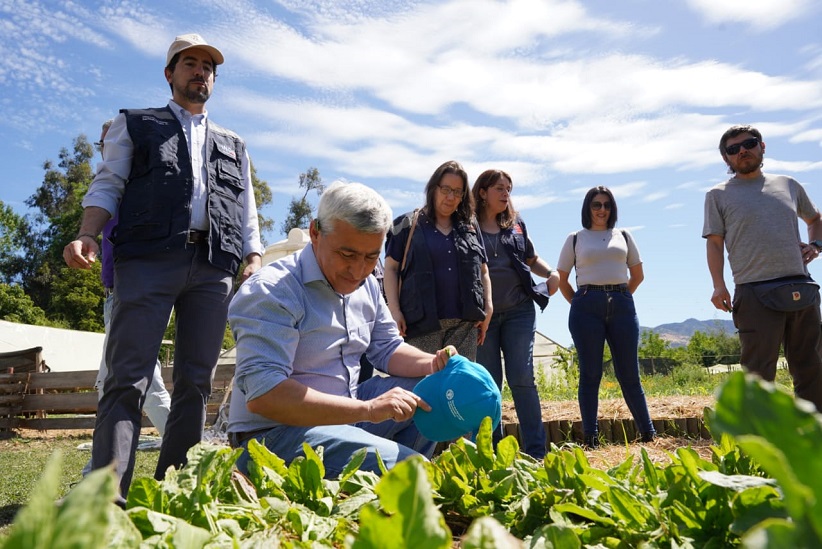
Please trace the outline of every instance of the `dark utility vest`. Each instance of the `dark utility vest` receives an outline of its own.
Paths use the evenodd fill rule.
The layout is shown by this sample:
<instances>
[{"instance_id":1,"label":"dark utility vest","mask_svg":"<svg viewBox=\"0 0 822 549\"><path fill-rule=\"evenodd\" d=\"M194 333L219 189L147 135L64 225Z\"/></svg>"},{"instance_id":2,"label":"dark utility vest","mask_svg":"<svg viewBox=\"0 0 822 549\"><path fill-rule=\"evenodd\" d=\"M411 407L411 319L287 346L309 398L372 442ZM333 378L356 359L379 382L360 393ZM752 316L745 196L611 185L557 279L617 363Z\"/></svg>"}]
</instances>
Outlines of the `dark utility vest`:
<instances>
[{"instance_id":1,"label":"dark utility vest","mask_svg":"<svg viewBox=\"0 0 822 549\"><path fill-rule=\"evenodd\" d=\"M186 139L181 126L169 107L156 109L122 110L126 117L128 131L134 146L132 167L119 208L119 222L114 235L114 256L118 258L142 256L185 248L190 225L193 173ZM245 143L236 135L209 120L206 135L207 195L209 263L236 276L243 257L243 221L245 184L242 177L241 162L245 154Z\"/></svg>"},{"instance_id":2,"label":"dark utility vest","mask_svg":"<svg viewBox=\"0 0 822 549\"><path fill-rule=\"evenodd\" d=\"M407 324L407 337L415 337L441 329L438 317L432 259L427 247L422 230L418 227L414 232L408 254L405 271L399 274L403 281L399 297L400 307ZM469 225L461 223L454 226L455 236L454 241L458 259L458 266L459 292L462 309L462 320L477 321L484 320L485 316L481 269L482 265L483 249L479 241L477 232ZM398 237L402 232L403 245L407 241L413 212L396 218L388 238ZM423 223L424 219L418 219L418 224ZM421 218L426 214L420 213Z\"/></svg>"},{"instance_id":3,"label":"dark utility vest","mask_svg":"<svg viewBox=\"0 0 822 549\"><path fill-rule=\"evenodd\" d=\"M530 268L525 261L525 255L527 247L528 233L524 222L519 216L510 230L501 231L500 241L504 249L508 254L519 277L524 290L537 304L543 311L548 304L549 298L547 284L543 282L537 285L532 278Z\"/></svg>"}]
</instances>

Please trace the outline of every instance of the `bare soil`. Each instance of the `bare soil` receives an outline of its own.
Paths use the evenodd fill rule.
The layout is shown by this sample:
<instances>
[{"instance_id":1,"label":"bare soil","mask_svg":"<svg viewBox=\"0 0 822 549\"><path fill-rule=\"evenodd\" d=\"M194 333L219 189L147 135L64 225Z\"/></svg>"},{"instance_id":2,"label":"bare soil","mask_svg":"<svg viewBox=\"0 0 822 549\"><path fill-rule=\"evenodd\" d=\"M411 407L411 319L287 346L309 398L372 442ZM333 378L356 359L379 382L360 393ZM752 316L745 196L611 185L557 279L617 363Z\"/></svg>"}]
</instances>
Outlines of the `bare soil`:
<instances>
[{"instance_id":1,"label":"bare soil","mask_svg":"<svg viewBox=\"0 0 822 549\"><path fill-rule=\"evenodd\" d=\"M714 406L714 396L667 396L665 397L646 398L652 419L669 419L689 417L702 417L704 408ZM578 401L542 401L542 415L543 421L559 420L580 420ZM624 400L620 399L599 400L599 417L609 419L632 419ZM518 422L512 401L503 401L502 419L503 423L513 423Z\"/></svg>"},{"instance_id":2,"label":"bare soil","mask_svg":"<svg viewBox=\"0 0 822 549\"><path fill-rule=\"evenodd\" d=\"M592 466L603 469L609 468L625 461L630 454L637 463L641 449L645 449L653 463L669 463L671 454L681 447L691 447L704 459L710 460L712 441L704 439L661 436L650 443L607 444L593 450L586 449L585 453ZM705 407L712 407L715 401L713 396L665 396L646 399L652 419L703 418ZM544 422L555 420L580 421L578 402L574 401L542 401L542 417ZM622 399L600 400L599 407L599 419L632 419L630 412ZM512 401L507 401L503 403L502 423L517 423L517 418Z\"/></svg>"}]
</instances>

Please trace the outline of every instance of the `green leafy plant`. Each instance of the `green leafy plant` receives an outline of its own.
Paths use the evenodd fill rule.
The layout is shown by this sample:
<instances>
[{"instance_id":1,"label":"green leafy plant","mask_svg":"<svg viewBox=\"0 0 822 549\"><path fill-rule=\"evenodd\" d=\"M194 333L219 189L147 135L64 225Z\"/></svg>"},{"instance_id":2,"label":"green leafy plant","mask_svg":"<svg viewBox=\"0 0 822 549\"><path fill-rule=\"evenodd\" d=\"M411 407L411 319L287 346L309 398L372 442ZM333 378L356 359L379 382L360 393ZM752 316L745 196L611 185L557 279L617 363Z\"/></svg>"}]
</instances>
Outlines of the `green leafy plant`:
<instances>
[{"instance_id":1,"label":"green leafy plant","mask_svg":"<svg viewBox=\"0 0 822 549\"><path fill-rule=\"evenodd\" d=\"M713 431L727 433L734 437L740 448L760 465L762 469L778 483L786 514L779 516L763 515L756 525L745 533L744 540L762 546L822 547L822 460L818 459L822 452L822 416L816 413L812 404L799 400L771 383L737 372L728 379L718 396L716 410L708 412L706 419Z\"/></svg>"},{"instance_id":2,"label":"green leafy plant","mask_svg":"<svg viewBox=\"0 0 822 549\"><path fill-rule=\"evenodd\" d=\"M196 548L277 546L298 548L317 547L451 547L455 534L463 547L498 547L522 542L531 547L735 547L822 547L822 459L822 416L778 387L740 373L731 375L718 394L715 409L705 413L716 441L709 461L690 448L678 448L665 463L654 463L643 449L638 460L626 453L625 461L604 470L592 466L577 445L554 446L542 462L522 454L513 436L493 445L490 419L486 418L473 441L461 438L430 462L415 456L378 475L360 470L366 451L357 452L337 479L326 479L321 448L302 447L304 455L287 464L254 439L249 444L249 476L240 475L233 466L241 451L199 444L189 452L187 467L169 472L165 480L137 479L132 486L125 512L111 503L118 488L111 470L96 471L76 486L60 504L54 504L59 482L59 455L53 458L28 505L19 514L2 547L139 547Z\"/></svg>"}]
</instances>

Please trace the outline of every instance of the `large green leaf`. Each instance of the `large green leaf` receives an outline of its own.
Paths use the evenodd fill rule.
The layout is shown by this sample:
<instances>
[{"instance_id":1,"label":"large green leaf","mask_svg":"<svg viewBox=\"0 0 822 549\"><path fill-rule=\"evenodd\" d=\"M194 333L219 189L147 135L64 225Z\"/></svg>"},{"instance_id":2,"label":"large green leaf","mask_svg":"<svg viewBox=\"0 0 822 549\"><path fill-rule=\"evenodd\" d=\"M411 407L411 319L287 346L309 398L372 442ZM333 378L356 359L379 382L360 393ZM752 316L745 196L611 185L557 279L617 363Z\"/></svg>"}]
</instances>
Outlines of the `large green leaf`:
<instances>
[{"instance_id":1,"label":"large green leaf","mask_svg":"<svg viewBox=\"0 0 822 549\"><path fill-rule=\"evenodd\" d=\"M758 461L764 471L777 480L785 496L785 503L794 521L801 523L807 521L816 543L822 543L822 459L817 459L822 453L822 418L808 402L799 400L772 384L755 377L738 372L731 376L719 391L715 410L706 416L713 432L726 432L737 438L739 445Z\"/></svg>"},{"instance_id":2,"label":"large green leaf","mask_svg":"<svg viewBox=\"0 0 822 549\"><path fill-rule=\"evenodd\" d=\"M359 537L354 545L355 548L368 547L376 548L391 547L415 547L435 549L439 548L446 549L451 546L451 535L443 517L433 502L431 489L422 457L413 457L399 463L385 475L377 486L377 491L384 514L369 506L362 509Z\"/></svg>"},{"instance_id":3,"label":"large green leaf","mask_svg":"<svg viewBox=\"0 0 822 549\"><path fill-rule=\"evenodd\" d=\"M111 468L95 470L69 492L61 502L56 502L61 472L62 454L56 451L50 458L45 471L26 506L18 514L11 532L2 545L4 549L48 548L53 547L82 549L108 546L111 535L110 527L113 522L122 523L117 516L125 513L113 503L118 490L116 479ZM136 547L142 538L133 526L117 537L123 547Z\"/></svg>"}]
</instances>

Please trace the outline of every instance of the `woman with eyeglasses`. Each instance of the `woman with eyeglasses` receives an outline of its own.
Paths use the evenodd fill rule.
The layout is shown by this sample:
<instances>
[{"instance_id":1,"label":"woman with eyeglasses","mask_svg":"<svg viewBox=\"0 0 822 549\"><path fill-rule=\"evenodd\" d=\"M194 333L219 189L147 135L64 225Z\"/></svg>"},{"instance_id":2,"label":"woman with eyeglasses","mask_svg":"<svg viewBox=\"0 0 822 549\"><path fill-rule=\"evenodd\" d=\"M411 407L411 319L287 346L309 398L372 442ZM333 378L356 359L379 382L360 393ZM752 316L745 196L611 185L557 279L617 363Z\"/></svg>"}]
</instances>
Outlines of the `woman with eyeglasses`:
<instances>
[{"instance_id":1,"label":"woman with eyeglasses","mask_svg":"<svg viewBox=\"0 0 822 549\"><path fill-rule=\"evenodd\" d=\"M501 170L487 170L478 177L472 188L478 218L488 258L488 265L492 287L493 313L484 343L477 350L477 361L488 369L500 389L503 381L503 354L505 377L512 394L519 422L523 451L536 459L542 460L546 452L546 436L542 420L542 412L534 375L533 350L536 327L535 303L544 311L550 296L558 290L559 276L536 252L525 223L514 208L511 198L513 187L511 175ZM531 274L546 278L546 282L535 284ZM502 437L501 427L494 434L495 443Z\"/></svg>"},{"instance_id":2,"label":"woman with eyeglasses","mask_svg":"<svg viewBox=\"0 0 822 549\"><path fill-rule=\"evenodd\" d=\"M437 168L425 187L425 206L396 218L387 238L384 286L388 307L406 341L418 348L433 353L447 345L454 345L460 354L475 361L477 346L482 343L492 314L491 287L484 248L480 240L474 217L473 199L468 190L468 175L458 162L448 161Z\"/></svg>"},{"instance_id":3,"label":"woman with eyeglasses","mask_svg":"<svg viewBox=\"0 0 822 549\"><path fill-rule=\"evenodd\" d=\"M617 206L612 192L604 186L597 186L588 191L583 202L581 216L584 229L569 235L561 251L557 267L559 274L559 289L570 304L569 329L577 350L580 372L578 397L583 427L585 444L590 447L598 447L598 394L603 371L604 342L608 343L616 376L626 403L634 419L641 441L650 443L656 436L640 379L638 359L639 324L632 295L644 278L640 254L629 231L615 229L617 218ZM569 275L572 268L576 269L577 291L573 290L569 282Z\"/></svg>"}]
</instances>

